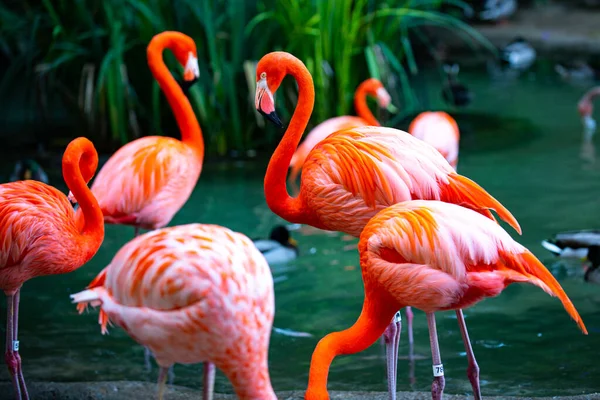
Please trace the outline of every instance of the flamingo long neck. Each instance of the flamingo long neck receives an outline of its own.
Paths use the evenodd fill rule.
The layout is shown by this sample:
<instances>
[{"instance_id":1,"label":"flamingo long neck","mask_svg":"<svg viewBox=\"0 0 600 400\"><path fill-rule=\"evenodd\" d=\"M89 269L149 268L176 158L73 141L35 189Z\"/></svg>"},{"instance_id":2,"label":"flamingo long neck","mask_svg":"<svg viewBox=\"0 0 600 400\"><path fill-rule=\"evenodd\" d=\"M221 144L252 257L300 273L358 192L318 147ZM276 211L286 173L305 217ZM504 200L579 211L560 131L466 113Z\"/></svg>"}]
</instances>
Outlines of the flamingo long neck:
<instances>
[{"instance_id":1,"label":"flamingo long neck","mask_svg":"<svg viewBox=\"0 0 600 400\"><path fill-rule=\"evenodd\" d=\"M323 338L317 345L312 357L309 375L309 380L306 399L309 400L326 398L328 373L331 363L336 356L353 354L364 350L377 341L389 325L395 313L399 308L395 301L376 295L371 297L367 291L361 314L353 326L343 331L331 333Z\"/></svg>"},{"instance_id":2,"label":"flamingo long neck","mask_svg":"<svg viewBox=\"0 0 600 400\"><path fill-rule=\"evenodd\" d=\"M287 63L288 73L295 78L299 89L299 95L297 105L288 127L283 137L270 160L265 177L264 185L266 201L270 209L276 214L290 222L297 223L310 223L312 219L311 215L303 208L301 197L292 198L287 191L286 182L286 177L291 160L310 118L314 104L314 87L312 77L306 68L299 60L287 58L281 61Z\"/></svg>"},{"instance_id":3,"label":"flamingo long neck","mask_svg":"<svg viewBox=\"0 0 600 400\"><path fill-rule=\"evenodd\" d=\"M369 80L360 84L355 93L354 100L354 106L358 116L368 122L369 126L380 126L380 124L371 111L368 106L366 98L368 94L374 94L373 88L369 84Z\"/></svg>"},{"instance_id":4,"label":"flamingo long neck","mask_svg":"<svg viewBox=\"0 0 600 400\"><path fill-rule=\"evenodd\" d=\"M96 252L104 238L104 228L103 215L100 207L96 199L88 187L82 175L81 168L81 163L89 163L98 164L98 157L96 151L91 143L86 139L72 142L65 152L62 163L63 177L69 189L77 200L83 217L83 225L80 218L77 224L81 226L79 247L83 250L82 254L86 261L90 259Z\"/></svg>"},{"instance_id":5,"label":"flamingo long neck","mask_svg":"<svg viewBox=\"0 0 600 400\"><path fill-rule=\"evenodd\" d=\"M170 48L176 39L169 36L161 36L152 41L147 50L148 65L154 77L165 94L174 114L182 136L182 141L189 145L197 151L201 160L204 158L204 143L200 126L191 106L189 100L166 66L163 60L163 52L165 48Z\"/></svg>"}]
</instances>

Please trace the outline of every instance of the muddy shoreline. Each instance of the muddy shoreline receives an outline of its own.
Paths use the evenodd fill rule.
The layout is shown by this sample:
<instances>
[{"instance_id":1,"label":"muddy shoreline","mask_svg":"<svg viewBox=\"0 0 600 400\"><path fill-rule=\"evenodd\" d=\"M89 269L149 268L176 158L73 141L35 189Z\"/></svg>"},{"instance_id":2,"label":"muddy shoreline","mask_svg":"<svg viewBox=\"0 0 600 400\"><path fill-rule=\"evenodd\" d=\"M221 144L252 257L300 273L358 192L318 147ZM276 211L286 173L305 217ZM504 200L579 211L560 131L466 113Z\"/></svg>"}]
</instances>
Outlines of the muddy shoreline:
<instances>
[{"instance_id":1,"label":"muddy shoreline","mask_svg":"<svg viewBox=\"0 0 600 400\"><path fill-rule=\"evenodd\" d=\"M32 382L28 384L29 393L32 400L117 400L154 399L156 395L156 384L148 382L122 381L114 382L75 382L71 383L59 382ZM387 393L383 392L362 392L358 391L346 392L332 392L330 394L332 400L388 400ZM165 392L165 400L196 400L202 398L202 391L175 385L170 385ZM538 400L585 400L600 399L600 393L572 396L534 397ZM431 398L431 394L427 392L398 392L398 399L417 400L427 400ZM283 391L276 394L279 400L304 400L304 391ZM0 382L0 400L12 400L12 385L8 382ZM527 399L532 399L532 397L484 396L485 399L504 399L508 400ZM443 399L458 400L473 398L464 395L445 394ZM215 394L214 400L235 400L236 396L229 394Z\"/></svg>"}]
</instances>

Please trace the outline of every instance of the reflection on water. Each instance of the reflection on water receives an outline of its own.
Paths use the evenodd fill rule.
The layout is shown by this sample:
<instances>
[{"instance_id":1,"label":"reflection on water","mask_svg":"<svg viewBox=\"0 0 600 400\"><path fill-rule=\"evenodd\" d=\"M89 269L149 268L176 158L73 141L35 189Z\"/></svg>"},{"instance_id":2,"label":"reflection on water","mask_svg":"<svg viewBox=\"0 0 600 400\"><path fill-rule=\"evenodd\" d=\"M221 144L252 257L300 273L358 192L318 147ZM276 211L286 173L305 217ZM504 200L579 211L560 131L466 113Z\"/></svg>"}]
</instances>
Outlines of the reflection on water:
<instances>
[{"instance_id":1,"label":"reflection on water","mask_svg":"<svg viewBox=\"0 0 600 400\"><path fill-rule=\"evenodd\" d=\"M600 291L598 286L583 283L581 265L557 261L539 245L540 241L558 231L600 227L600 169L585 167L580 157L581 125L574 105L585 90L543 78L523 78L504 83L464 73L462 77L477 95L469 114L461 113L456 116L463 135L458 171L480 183L516 215L525 233L518 240L532 250L553 271L577 307L591 334L585 338L557 301L531 285L512 285L498 298L487 300L464 311L481 371L482 391L487 395L565 395L600 391L600 367L594 356L600 347ZM41 278L29 282L23 287L20 338L25 376L34 381L156 380L157 369L149 375L144 371L143 350L120 330L113 328L107 336L100 335L96 310L78 317L68 295L82 289L108 263L120 246L134 234L132 229L108 226L102 249L88 265L69 275ZM338 233L320 231L303 226L292 232L300 247L300 258L289 264L273 268L276 285L276 327L285 331L273 332L270 351L271 376L276 390L305 389L311 355L318 340L327 333L350 326L362 310L362 285L355 240ZM175 218L173 224L200 222L221 224L254 237L265 237L280 220L269 211L264 201L262 182L265 164L228 167L207 165L189 202ZM386 390L384 349L379 342L360 354L336 358L330 373L330 390ZM454 312L438 313L438 332L448 393L472 393L466 374L467 361ZM415 380L410 382L405 328L401 339L398 390L430 391L431 377L430 352L426 320L423 313L415 309ZM175 366L175 383L198 388L201 384L201 365ZM216 391L232 390L221 374L217 376ZM1 367L0 380L9 380L5 367ZM313 336L288 334L286 330L309 333ZM489 113L500 115L501 119L490 120Z\"/></svg>"}]
</instances>

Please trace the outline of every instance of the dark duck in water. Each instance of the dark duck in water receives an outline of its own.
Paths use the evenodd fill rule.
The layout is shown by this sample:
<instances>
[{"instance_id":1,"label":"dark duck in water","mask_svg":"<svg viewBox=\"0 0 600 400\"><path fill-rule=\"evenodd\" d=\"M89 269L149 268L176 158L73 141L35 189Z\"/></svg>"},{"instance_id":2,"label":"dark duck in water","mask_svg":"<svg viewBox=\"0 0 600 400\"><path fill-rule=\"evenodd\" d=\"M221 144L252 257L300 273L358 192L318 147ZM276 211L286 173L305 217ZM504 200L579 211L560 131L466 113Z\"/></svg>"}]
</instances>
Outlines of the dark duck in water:
<instances>
[{"instance_id":1,"label":"dark duck in water","mask_svg":"<svg viewBox=\"0 0 600 400\"><path fill-rule=\"evenodd\" d=\"M576 258L582 260L587 260L591 265L585 269L584 279L586 282L591 280L591 277L594 276L600 266L600 230L582 230L580 231L574 231L562 232L555 235L550 239L542 241L542 246L558 257L565 258Z\"/></svg>"}]
</instances>

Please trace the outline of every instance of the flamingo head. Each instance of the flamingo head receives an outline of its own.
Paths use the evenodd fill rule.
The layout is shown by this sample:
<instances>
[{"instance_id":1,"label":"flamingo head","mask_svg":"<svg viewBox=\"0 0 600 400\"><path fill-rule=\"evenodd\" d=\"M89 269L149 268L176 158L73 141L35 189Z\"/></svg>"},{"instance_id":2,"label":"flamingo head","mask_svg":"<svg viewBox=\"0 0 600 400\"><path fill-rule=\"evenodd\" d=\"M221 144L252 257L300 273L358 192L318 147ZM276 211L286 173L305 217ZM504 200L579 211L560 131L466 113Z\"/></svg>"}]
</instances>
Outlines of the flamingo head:
<instances>
[{"instance_id":1,"label":"flamingo head","mask_svg":"<svg viewBox=\"0 0 600 400\"><path fill-rule=\"evenodd\" d=\"M378 104L380 108L385 109L393 113L397 112L396 108L391 102L391 96L385 88L381 81L375 78L370 78L363 82L361 85L368 94L376 97Z\"/></svg>"},{"instance_id":2,"label":"flamingo head","mask_svg":"<svg viewBox=\"0 0 600 400\"><path fill-rule=\"evenodd\" d=\"M295 58L291 54L283 52L273 52L264 56L257 65L256 76L256 86L255 105L257 110L269 120L278 126L284 127L275 110L274 99L274 94L279 87L284 77L287 75L289 62L286 58Z\"/></svg>"},{"instance_id":3,"label":"flamingo head","mask_svg":"<svg viewBox=\"0 0 600 400\"><path fill-rule=\"evenodd\" d=\"M200 75L196 45L192 38L186 35L181 34L177 36L177 40L173 41L170 47L179 63L184 67L183 80L179 82L179 83L185 94L193 84L198 80Z\"/></svg>"}]
</instances>

